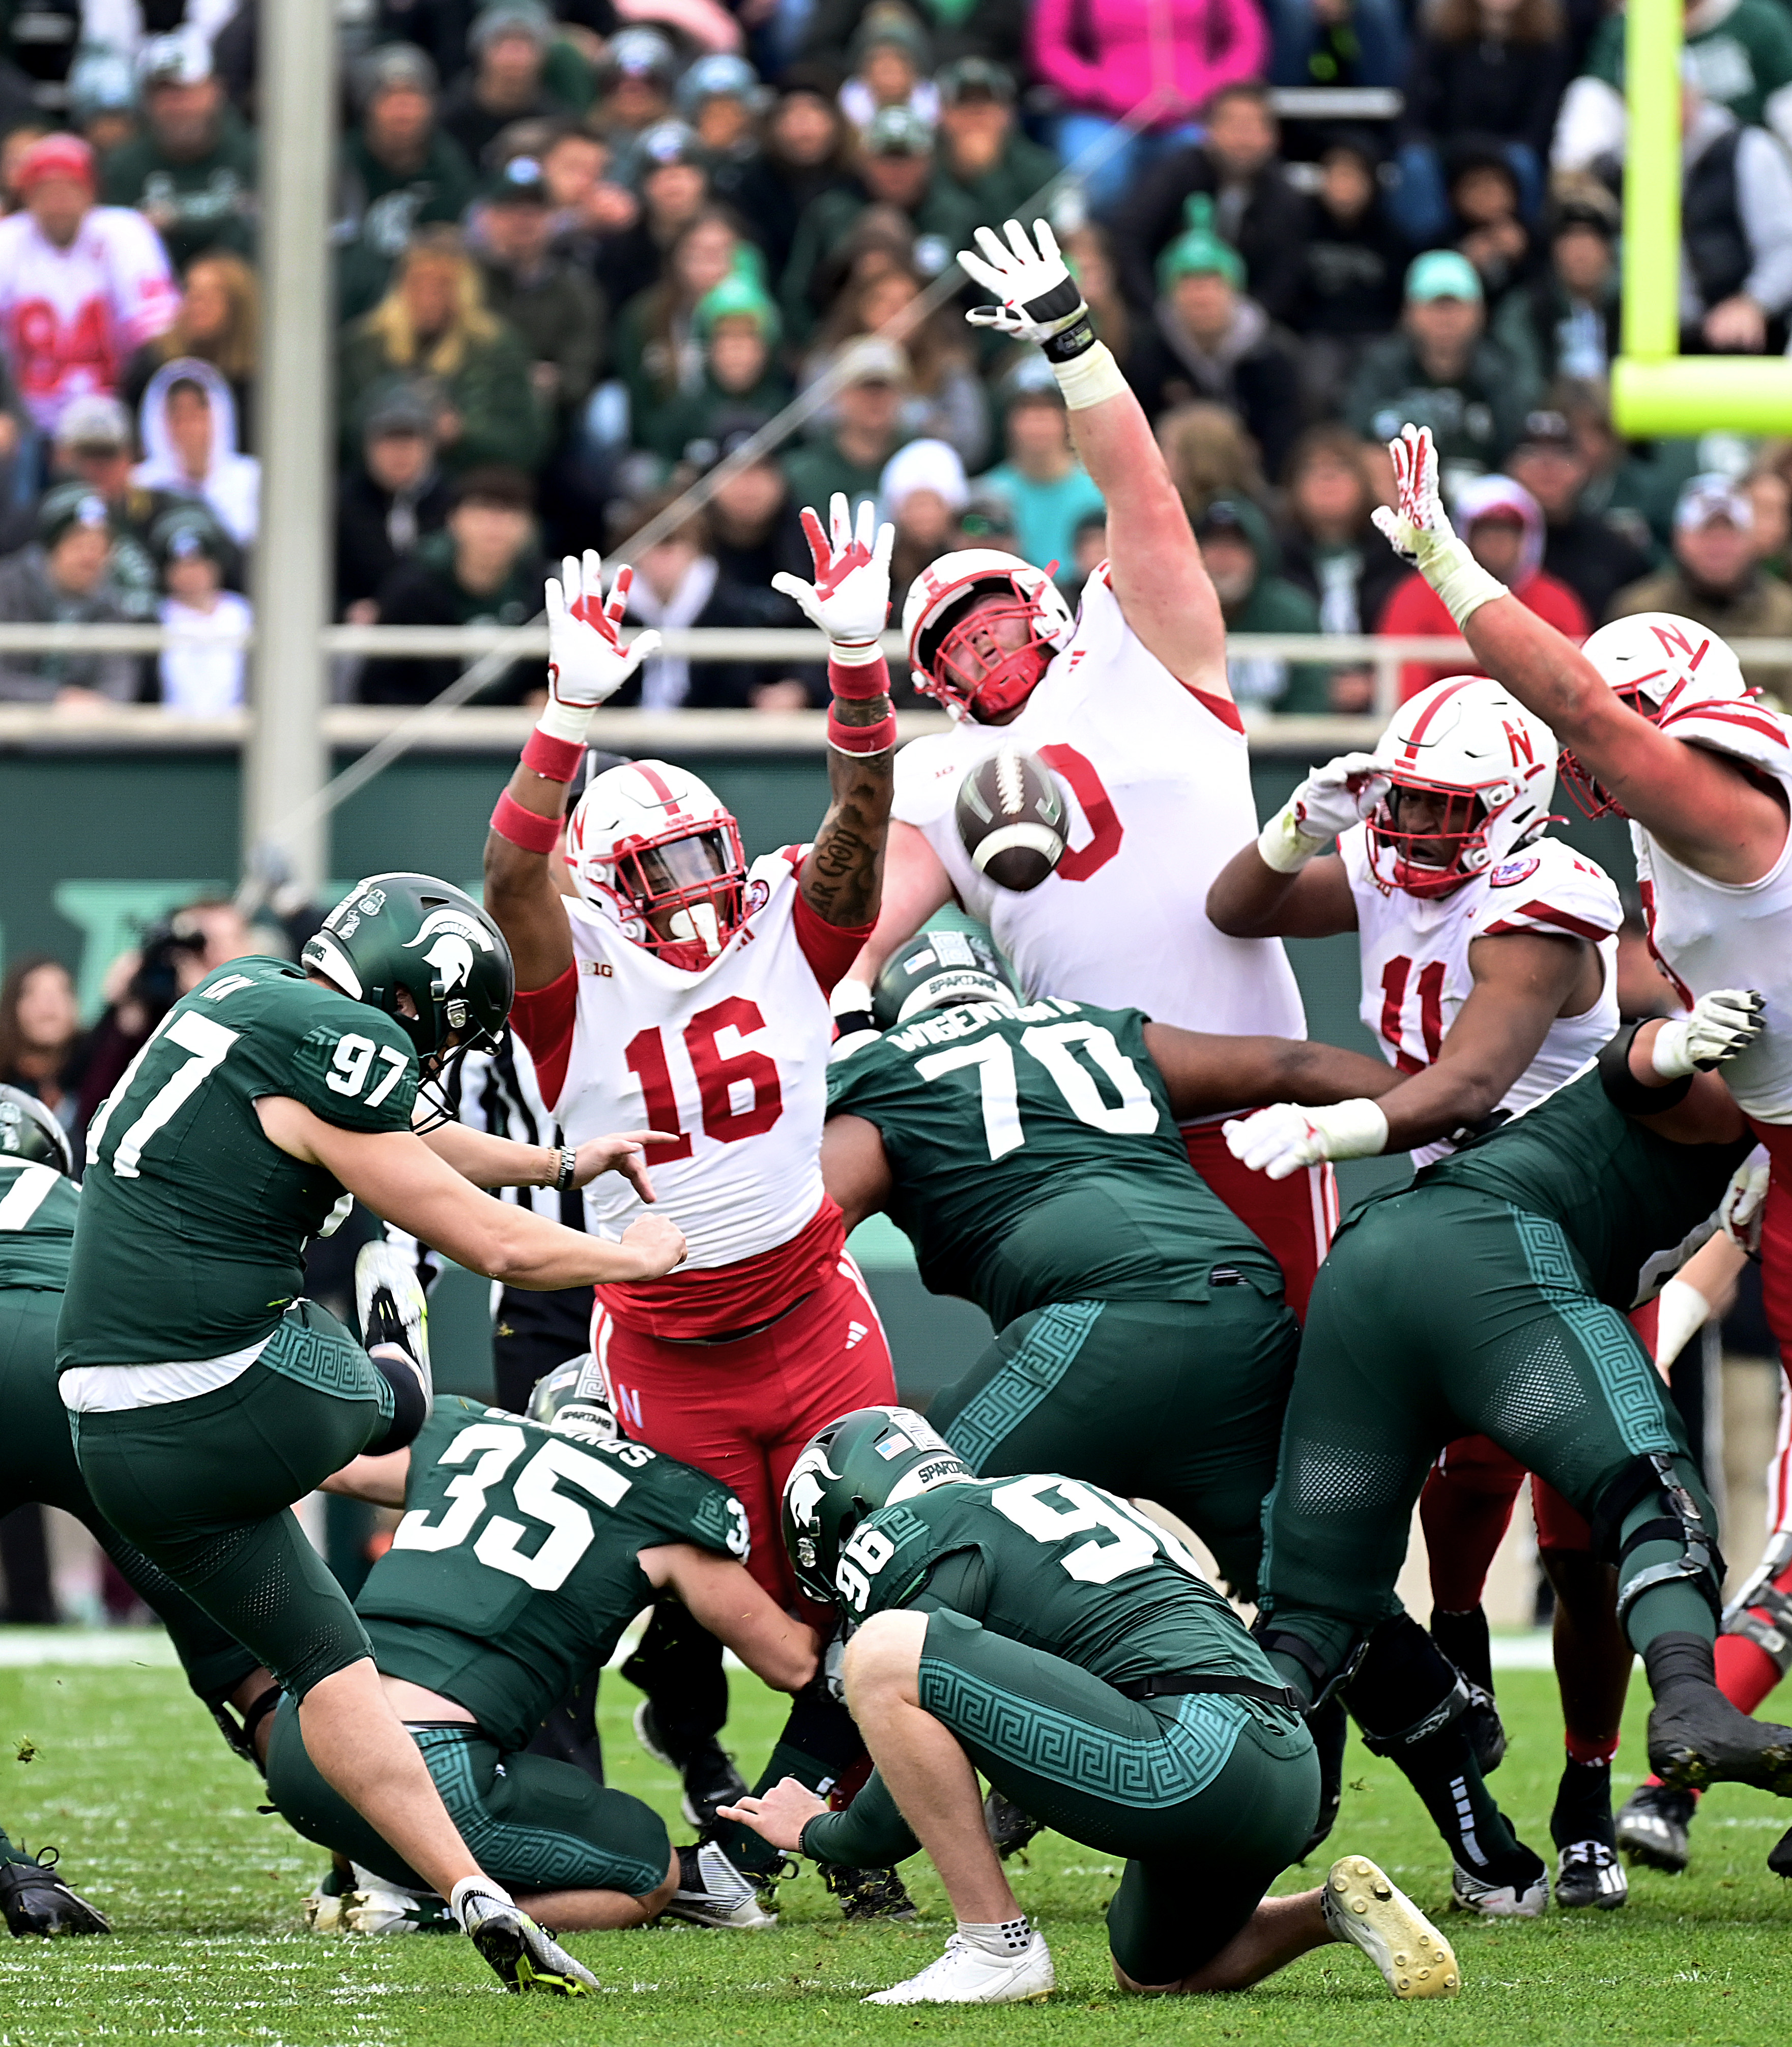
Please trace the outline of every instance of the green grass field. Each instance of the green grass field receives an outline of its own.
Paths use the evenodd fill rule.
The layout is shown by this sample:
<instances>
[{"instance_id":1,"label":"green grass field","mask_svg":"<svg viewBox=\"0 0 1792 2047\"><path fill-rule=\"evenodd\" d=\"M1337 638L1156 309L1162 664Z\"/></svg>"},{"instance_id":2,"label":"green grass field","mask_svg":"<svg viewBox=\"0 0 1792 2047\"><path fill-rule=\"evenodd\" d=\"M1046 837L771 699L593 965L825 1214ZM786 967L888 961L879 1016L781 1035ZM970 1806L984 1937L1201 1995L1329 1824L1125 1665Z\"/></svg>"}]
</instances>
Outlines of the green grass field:
<instances>
[{"instance_id":1,"label":"green grass field","mask_svg":"<svg viewBox=\"0 0 1792 2047\"><path fill-rule=\"evenodd\" d=\"M75 1884L113 1917L114 1939L0 1945L0 2047L165 2039L405 2046L597 2039L634 2045L883 2040L1358 2043L1437 2037L1469 2043L1782 2042L1792 2018L1792 1888L1765 1872L1764 1859L1792 1811L1763 1794L1724 1789L1705 1801L1687 1877L1633 1872L1632 1902L1622 1913L1562 1914L1506 1929L1450 1917L1466 1987L1453 2005L1397 2006L1354 1949L1321 1950L1246 1997L1151 2003L1116 1996L1108 1968L1101 1914L1118 1871L1061 1837L1043 1836L1016 1876L1020 1896L1051 1940L1061 1989L1046 2006L932 2012L868 2009L857 1999L931 1960L950 1925L941 1893L919 1861L908 1868L924 1917L913 1926L849 1929L811 1873L784 1887L780 1929L753 1936L668 1929L574 1940L605 1986L601 1997L573 2005L505 1998L461 1941L432 1936L366 1941L308 1935L299 1909L322 1858L257 1807L259 1782L228 1754L172 1670L54 1667L0 1670L0 1817L16 1840L60 1844ZM1448 1871L1421 1809L1392 1769L1353 1747L1335 1851L1360 1850L1382 1861L1427 1908L1442 1913ZM1542 1853L1560 1728L1549 1678L1515 1671L1501 1685L1513 1749L1497 1780L1503 1803ZM677 1825L670 1776L641 1755L629 1729L634 1692L613 1674L605 1680L605 1729L613 1781L653 1800ZM737 1680L731 1739L752 1769L772 1737L777 1702L750 1679ZM1626 1786L1640 1774L1642 1721L1636 1687L1620 1767ZM1302 1889L1317 1879L1295 1871L1278 1888Z\"/></svg>"}]
</instances>

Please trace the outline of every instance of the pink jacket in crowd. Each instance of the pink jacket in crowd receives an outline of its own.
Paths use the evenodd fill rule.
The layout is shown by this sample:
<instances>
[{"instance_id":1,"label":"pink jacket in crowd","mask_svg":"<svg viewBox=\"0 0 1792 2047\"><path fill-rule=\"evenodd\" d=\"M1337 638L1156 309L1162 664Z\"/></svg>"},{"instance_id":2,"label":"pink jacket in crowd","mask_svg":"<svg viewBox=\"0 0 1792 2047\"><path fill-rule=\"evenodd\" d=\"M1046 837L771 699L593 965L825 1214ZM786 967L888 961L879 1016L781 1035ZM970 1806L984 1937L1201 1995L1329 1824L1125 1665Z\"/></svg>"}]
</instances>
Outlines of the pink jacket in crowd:
<instances>
[{"instance_id":1,"label":"pink jacket in crowd","mask_svg":"<svg viewBox=\"0 0 1792 2047\"><path fill-rule=\"evenodd\" d=\"M1256 0L1036 0L1031 25L1031 59L1038 75L1057 90L1070 110L1121 118L1158 87L1167 87L1171 97L1148 124L1155 129L1172 126L1195 117L1212 92L1234 81L1264 75L1268 59L1268 32Z\"/></svg>"}]
</instances>

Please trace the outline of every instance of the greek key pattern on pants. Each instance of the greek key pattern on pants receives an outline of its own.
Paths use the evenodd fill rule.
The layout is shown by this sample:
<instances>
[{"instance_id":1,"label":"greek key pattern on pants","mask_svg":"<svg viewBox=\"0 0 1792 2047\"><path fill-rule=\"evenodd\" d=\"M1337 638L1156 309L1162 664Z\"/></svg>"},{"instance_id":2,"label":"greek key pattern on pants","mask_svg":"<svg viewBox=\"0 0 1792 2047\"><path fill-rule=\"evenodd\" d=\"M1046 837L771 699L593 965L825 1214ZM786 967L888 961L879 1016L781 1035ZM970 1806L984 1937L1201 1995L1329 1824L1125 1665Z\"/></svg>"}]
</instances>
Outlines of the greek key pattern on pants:
<instances>
[{"instance_id":1,"label":"greek key pattern on pants","mask_svg":"<svg viewBox=\"0 0 1792 2047\"><path fill-rule=\"evenodd\" d=\"M379 1399L382 1414L389 1418L393 1410L392 1391L360 1348L338 1330L308 1326L289 1311L269 1338L258 1360L269 1370L302 1385L340 1399Z\"/></svg>"},{"instance_id":2,"label":"greek key pattern on pants","mask_svg":"<svg viewBox=\"0 0 1792 2047\"><path fill-rule=\"evenodd\" d=\"M976 1471L1008 1434L1028 1417L1064 1379L1103 1310L1101 1302L1055 1303L1041 1310L1013 1356L974 1397L950 1426L949 1438L954 1447Z\"/></svg>"}]
</instances>

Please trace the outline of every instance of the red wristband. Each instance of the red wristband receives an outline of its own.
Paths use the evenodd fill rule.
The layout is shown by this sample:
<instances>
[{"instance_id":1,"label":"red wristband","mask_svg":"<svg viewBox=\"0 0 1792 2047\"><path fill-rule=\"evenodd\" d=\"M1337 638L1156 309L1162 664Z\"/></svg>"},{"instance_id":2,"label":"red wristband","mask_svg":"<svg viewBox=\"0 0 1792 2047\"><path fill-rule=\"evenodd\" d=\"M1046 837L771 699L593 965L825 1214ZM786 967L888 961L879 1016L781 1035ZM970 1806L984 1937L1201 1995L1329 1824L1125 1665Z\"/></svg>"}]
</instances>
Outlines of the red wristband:
<instances>
[{"instance_id":1,"label":"red wristband","mask_svg":"<svg viewBox=\"0 0 1792 2047\"><path fill-rule=\"evenodd\" d=\"M568 784L575 778L585 752L583 745L558 738L536 728L532 730L521 753L521 765L548 780Z\"/></svg>"},{"instance_id":2,"label":"red wristband","mask_svg":"<svg viewBox=\"0 0 1792 2047\"><path fill-rule=\"evenodd\" d=\"M501 794L490 821L491 831L528 852L545 854L552 853L560 830L559 820L540 815L521 805L506 791Z\"/></svg>"},{"instance_id":3,"label":"red wristband","mask_svg":"<svg viewBox=\"0 0 1792 2047\"><path fill-rule=\"evenodd\" d=\"M848 664L830 657L827 675L830 690L834 697L846 701L868 701L889 692L889 678L886 661L881 656L863 664Z\"/></svg>"},{"instance_id":4,"label":"red wristband","mask_svg":"<svg viewBox=\"0 0 1792 2047\"><path fill-rule=\"evenodd\" d=\"M854 755L870 755L888 749L896 745L897 721L893 710L877 723L869 726L847 725L831 707L828 718L827 736L830 745L842 753Z\"/></svg>"}]
</instances>

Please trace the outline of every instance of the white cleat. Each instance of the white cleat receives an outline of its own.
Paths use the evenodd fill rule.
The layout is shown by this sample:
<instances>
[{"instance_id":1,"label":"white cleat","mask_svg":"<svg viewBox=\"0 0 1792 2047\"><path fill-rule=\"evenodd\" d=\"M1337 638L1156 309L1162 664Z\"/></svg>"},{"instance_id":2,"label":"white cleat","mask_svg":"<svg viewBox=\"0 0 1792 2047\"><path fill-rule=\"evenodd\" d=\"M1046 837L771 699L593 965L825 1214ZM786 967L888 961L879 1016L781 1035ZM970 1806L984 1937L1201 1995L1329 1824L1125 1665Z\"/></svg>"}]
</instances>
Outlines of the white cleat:
<instances>
[{"instance_id":1,"label":"white cleat","mask_svg":"<svg viewBox=\"0 0 1792 2047\"><path fill-rule=\"evenodd\" d=\"M914 1977L863 1999L861 2002L881 2005L946 2004L986 2004L1041 2000L1055 1989L1055 1970L1044 1937L1035 1929L1031 1932L1027 1947L1013 1955L998 1957L966 1942L958 1933L949 1937L943 1955Z\"/></svg>"},{"instance_id":2,"label":"white cleat","mask_svg":"<svg viewBox=\"0 0 1792 2047\"><path fill-rule=\"evenodd\" d=\"M457 1933L459 1928L447 1903L439 1894L429 1890L413 1890L379 1877L361 1865L354 1865L354 1887L340 1897L339 1928L347 1933L376 1937L424 1932Z\"/></svg>"},{"instance_id":3,"label":"white cleat","mask_svg":"<svg viewBox=\"0 0 1792 2047\"><path fill-rule=\"evenodd\" d=\"M707 1929L761 1931L777 1925L777 1913L765 1910L755 1885L735 1866L718 1844L706 1843L695 1847L680 1847L677 1851L680 1865L679 1886L662 1916Z\"/></svg>"},{"instance_id":4,"label":"white cleat","mask_svg":"<svg viewBox=\"0 0 1792 2047\"><path fill-rule=\"evenodd\" d=\"M358 1254L354 1270L356 1308L364 1345L370 1350L378 1344L397 1345L417 1367L427 1391L432 1382L427 1325L427 1301L412 1257L382 1237L363 1246Z\"/></svg>"},{"instance_id":5,"label":"white cleat","mask_svg":"<svg viewBox=\"0 0 1792 2047\"><path fill-rule=\"evenodd\" d=\"M1375 1963L1396 1999L1454 1997L1461 1987L1461 1972L1450 1944L1378 1866L1365 1857L1349 1855L1332 1865L1321 1896L1326 1925L1338 1939L1357 1945Z\"/></svg>"},{"instance_id":6,"label":"white cleat","mask_svg":"<svg viewBox=\"0 0 1792 2047\"><path fill-rule=\"evenodd\" d=\"M1452 1905L1454 1909L1494 1918L1538 1918L1546 1913L1550 1896L1548 1871L1540 1867L1537 1875L1527 1884L1493 1885L1477 1877L1459 1864L1453 1864Z\"/></svg>"},{"instance_id":7,"label":"white cleat","mask_svg":"<svg viewBox=\"0 0 1792 2047\"><path fill-rule=\"evenodd\" d=\"M486 1879L463 1879L455 1886L450 1905L460 1925L481 1956L510 1991L578 1998L600 1988L596 1977L504 1894L486 1886Z\"/></svg>"}]
</instances>

